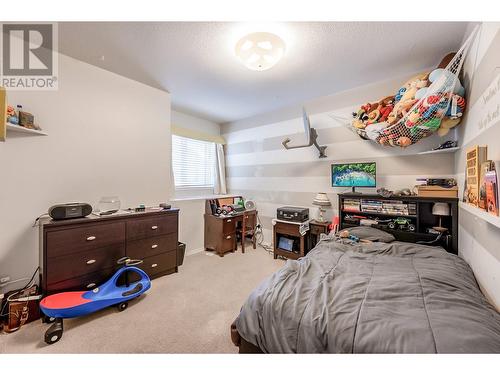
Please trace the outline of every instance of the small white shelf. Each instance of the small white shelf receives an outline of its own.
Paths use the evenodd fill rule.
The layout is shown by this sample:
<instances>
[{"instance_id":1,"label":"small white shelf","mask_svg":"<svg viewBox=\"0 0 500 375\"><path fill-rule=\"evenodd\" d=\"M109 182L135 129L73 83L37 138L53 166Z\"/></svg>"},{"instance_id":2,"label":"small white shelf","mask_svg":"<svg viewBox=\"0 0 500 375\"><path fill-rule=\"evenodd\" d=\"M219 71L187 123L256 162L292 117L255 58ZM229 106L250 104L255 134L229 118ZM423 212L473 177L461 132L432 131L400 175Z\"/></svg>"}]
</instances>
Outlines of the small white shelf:
<instances>
[{"instance_id":1,"label":"small white shelf","mask_svg":"<svg viewBox=\"0 0 500 375\"><path fill-rule=\"evenodd\" d=\"M420 152L417 154L421 155L426 154L445 153L453 153L460 149L459 147L450 147L452 148L448 148L436 150L432 150Z\"/></svg>"},{"instance_id":2,"label":"small white shelf","mask_svg":"<svg viewBox=\"0 0 500 375\"><path fill-rule=\"evenodd\" d=\"M18 125L7 123L6 126L7 131L10 131L15 132L28 134L37 135L47 136L48 134L42 131L33 129L26 128Z\"/></svg>"},{"instance_id":3,"label":"small white shelf","mask_svg":"<svg viewBox=\"0 0 500 375\"><path fill-rule=\"evenodd\" d=\"M486 211L476 207L464 202L459 202L459 207L478 217L499 228L500 228L500 217L494 215Z\"/></svg>"}]
</instances>

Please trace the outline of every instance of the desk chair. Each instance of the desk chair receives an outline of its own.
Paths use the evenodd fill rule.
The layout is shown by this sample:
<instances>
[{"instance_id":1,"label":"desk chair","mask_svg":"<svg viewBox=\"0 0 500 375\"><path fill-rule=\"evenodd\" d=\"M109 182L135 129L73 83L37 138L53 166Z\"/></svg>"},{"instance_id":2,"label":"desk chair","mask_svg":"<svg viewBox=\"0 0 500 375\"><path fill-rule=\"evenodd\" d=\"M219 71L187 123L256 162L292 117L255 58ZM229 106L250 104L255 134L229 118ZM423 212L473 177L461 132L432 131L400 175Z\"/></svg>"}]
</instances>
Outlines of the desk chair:
<instances>
[{"instance_id":1,"label":"desk chair","mask_svg":"<svg viewBox=\"0 0 500 375\"><path fill-rule=\"evenodd\" d=\"M257 211L253 210L254 211L250 211L244 212L243 216L241 229L239 229L240 234L241 238L241 243L242 253L246 252L245 251L245 241L246 237L251 235L252 244L254 249L256 249L256 237L257 215Z\"/></svg>"}]
</instances>

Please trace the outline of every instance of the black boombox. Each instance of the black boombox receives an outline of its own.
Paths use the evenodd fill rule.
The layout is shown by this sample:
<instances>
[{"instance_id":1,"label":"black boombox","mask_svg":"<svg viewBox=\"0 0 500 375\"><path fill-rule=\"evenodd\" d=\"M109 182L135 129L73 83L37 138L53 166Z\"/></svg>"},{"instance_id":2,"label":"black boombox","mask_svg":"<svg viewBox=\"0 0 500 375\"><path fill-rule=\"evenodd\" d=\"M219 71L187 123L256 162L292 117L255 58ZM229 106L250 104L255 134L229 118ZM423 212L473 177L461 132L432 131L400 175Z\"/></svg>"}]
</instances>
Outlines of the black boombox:
<instances>
[{"instance_id":1,"label":"black boombox","mask_svg":"<svg viewBox=\"0 0 500 375\"><path fill-rule=\"evenodd\" d=\"M82 218L87 216L92 213L92 206L86 203L69 203L65 204L61 204L55 205L49 208L48 213L51 218L55 220L62 220L67 219Z\"/></svg>"}]
</instances>

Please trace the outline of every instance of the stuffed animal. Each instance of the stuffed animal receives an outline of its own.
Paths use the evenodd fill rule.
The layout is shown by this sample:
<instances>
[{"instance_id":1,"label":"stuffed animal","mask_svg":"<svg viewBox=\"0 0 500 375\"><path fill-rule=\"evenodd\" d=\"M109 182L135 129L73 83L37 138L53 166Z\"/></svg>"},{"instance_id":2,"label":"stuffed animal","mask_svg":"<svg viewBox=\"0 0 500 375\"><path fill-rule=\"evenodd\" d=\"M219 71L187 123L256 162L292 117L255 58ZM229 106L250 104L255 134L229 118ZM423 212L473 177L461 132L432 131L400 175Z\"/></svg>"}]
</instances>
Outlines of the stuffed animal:
<instances>
[{"instance_id":1,"label":"stuffed animal","mask_svg":"<svg viewBox=\"0 0 500 375\"><path fill-rule=\"evenodd\" d=\"M442 137L448 134L451 129L458 125L461 121L461 117L452 118L450 117L445 117L441 122L439 129L437 130L437 134Z\"/></svg>"},{"instance_id":2,"label":"stuffed animal","mask_svg":"<svg viewBox=\"0 0 500 375\"><path fill-rule=\"evenodd\" d=\"M379 107L380 116L378 120L380 122L385 122L388 118L394 107L394 100L395 102L394 96L388 96L380 101L379 104L380 109Z\"/></svg>"},{"instance_id":3,"label":"stuffed animal","mask_svg":"<svg viewBox=\"0 0 500 375\"><path fill-rule=\"evenodd\" d=\"M397 145L398 145L403 148L410 146L412 143L411 139L408 137L400 137L397 141Z\"/></svg>"},{"instance_id":4,"label":"stuffed animal","mask_svg":"<svg viewBox=\"0 0 500 375\"><path fill-rule=\"evenodd\" d=\"M372 110L369 114L368 112L368 118L366 121L366 126L377 123L379 118L380 118L380 111L381 105L379 104L376 109Z\"/></svg>"},{"instance_id":5,"label":"stuffed animal","mask_svg":"<svg viewBox=\"0 0 500 375\"><path fill-rule=\"evenodd\" d=\"M388 125L386 122L378 122L378 123L367 126L365 131L368 138L375 141L379 138L381 133Z\"/></svg>"},{"instance_id":6,"label":"stuffed animal","mask_svg":"<svg viewBox=\"0 0 500 375\"><path fill-rule=\"evenodd\" d=\"M401 87L398 91L394 97L395 100L395 104L396 103L401 100L401 98L405 92L406 90L406 88L405 87Z\"/></svg>"},{"instance_id":7,"label":"stuffed animal","mask_svg":"<svg viewBox=\"0 0 500 375\"><path fill-rule=\"evenodd\" d=\"M465 95L465 90L460 81L458 77L453 73L449 71L444 69L439 68L434 70L430 73L428 78L431 83L431 85L434 84L441 90L446 92L451 91L456 94L462 97Z\"/></svg>"},{"instance_id":8,"label":"stuffed animal","mask_svg":"<svg viewBox=\"0 0 500 375\"><path fill-rule=\"evenodd\" d=\"M427 86L428 84L428 73L424 73L415 76L408 80L402 88L406 89L400 99L400 101L412 100L415 99L415 95L418 90ZM402 90L400 89L398 93Z\"/></svg>"},{"instance_id":9,"label":"stuffed animal","mask_svg":"<svg viewBox=\"0 0 500 375\"><path fill-rule=\"evenodd\" d=\"M17 125L19 122L18 116L13 106L8 105L7 107L6 114L6 120L8 123L15 124Z\"/></svg>"}]
</instances>

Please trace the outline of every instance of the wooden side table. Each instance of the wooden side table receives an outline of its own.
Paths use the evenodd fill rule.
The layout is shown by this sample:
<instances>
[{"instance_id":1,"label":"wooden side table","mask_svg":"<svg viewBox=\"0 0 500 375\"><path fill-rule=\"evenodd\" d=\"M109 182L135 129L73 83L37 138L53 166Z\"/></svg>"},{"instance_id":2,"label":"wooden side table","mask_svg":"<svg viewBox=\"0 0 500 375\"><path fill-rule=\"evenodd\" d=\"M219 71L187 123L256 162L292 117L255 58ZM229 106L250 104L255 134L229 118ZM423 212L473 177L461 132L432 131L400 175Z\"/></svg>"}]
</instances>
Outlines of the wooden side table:
<instances>
[{"instance_id":1,"label":"wooden side table","mask_svg":"<svg viewBox=\"0 0 500 375\"><path fill-rule=\"evenodd\" d=\"M307 232L305 235L301 235L299 231L300 224L287 223L278 221L273 227L274 260L279 256L282 256L286 258L293 259L297 259L305 255L306 240ZM296 252L292 251L288 251L284 249L279 248L279 239L281 235L294 239L294 241L298 241L299 245Z\"/></svg>"},{"instance_id":2,"label":"wooden side table","mask_svg":"<svg viewBox=\"0 0 500 375\"><path fill-rule=\"evenodd\" d=\"M330 221L323 222L315 221L317 220L312 220L309 225L310 225L309 236L309 240L308 251L312 250L315 247L319 240L320 236L320 234L325 233L323 234L328 234L329 232L328 228L331 223Z\"/></svg>"}]
</instances>

